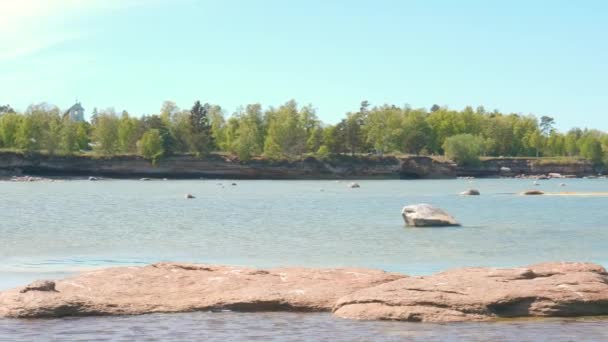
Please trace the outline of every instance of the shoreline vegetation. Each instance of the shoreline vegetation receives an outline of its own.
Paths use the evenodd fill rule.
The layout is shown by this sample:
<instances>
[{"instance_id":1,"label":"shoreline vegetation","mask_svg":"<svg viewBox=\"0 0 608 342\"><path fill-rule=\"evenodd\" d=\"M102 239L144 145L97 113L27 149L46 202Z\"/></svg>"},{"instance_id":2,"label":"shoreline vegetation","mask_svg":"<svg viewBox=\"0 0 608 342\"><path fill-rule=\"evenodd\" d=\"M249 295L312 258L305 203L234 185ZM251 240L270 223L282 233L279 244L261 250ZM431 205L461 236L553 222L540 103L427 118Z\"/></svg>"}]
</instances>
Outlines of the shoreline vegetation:
<instances>
[{"instance_id":1,"label":"shoreline vegetation","mask_svg":"<svg viewBox=\"0 0 608 342\"><path fill-rule=\"evenodd\" d=\"M343 119L332 125L321 122L313 105L300 106L293 99L277 107L264 108L258 103L242 107L230 115L220 106L196 101L190 109L182 110L173 101L165 101L157 114L134 116L125 110L118 112L112 108L101 110L93 109L89 122L85 121L80 103L65 111L47 103L31 105L22 113L15 112L10 105L0 106L0 151L19 153L26 155L43 154L60 158L76 157L125 158L141 156L154 166L169 158L190 155L203 160L220 156L232 161L260 163L292 162L297 163L313 158L321 162L341 160L348 155L354 160L369 157L384 158L390 156L402 159L408 156L428 156L437 162L452 161L460 167L474 168L484 163L484 159L503 158L539 158L536 164L586 160L597 170L602 170L608 158L608 134L598 130L574 128L565 133L555 130L555 119L550 117L488 111L483 107L455 110L434 105L429 109L390 105L373 106L367 101L361 102L358 111L346 113Z\"/></svg>"}]
</instances>

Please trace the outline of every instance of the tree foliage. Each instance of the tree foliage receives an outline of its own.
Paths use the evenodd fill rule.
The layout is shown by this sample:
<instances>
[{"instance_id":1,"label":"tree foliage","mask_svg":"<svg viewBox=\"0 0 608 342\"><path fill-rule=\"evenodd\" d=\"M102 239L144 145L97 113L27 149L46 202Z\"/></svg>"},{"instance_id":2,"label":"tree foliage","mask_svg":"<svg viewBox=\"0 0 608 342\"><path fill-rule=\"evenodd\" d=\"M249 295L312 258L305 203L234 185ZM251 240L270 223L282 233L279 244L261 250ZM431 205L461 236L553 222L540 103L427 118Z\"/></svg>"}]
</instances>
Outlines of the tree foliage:
<instances>
[{"instance_id":1,"label":"tree foliage","mask_svg":"<svg viewBox=\"0 0 608 342\"><path fill-rule=\"evenodd\" d=\"M174 101L164 101L156 114L132 115L123 110L119 116L113 108L92 111L89 122L74 122L55 106L45 103L31 105L23 112L16 112L8 105L0 106L0 148L66 154L91 150L102 155L145 153L147 158L158 160L158 141L162 144L162 156L173 154L193 154L203 158L212 152L226 152L244 161L259 157L290 160L311 156L326 159L338 154L411 154L446 155L461 163L470 163L480 156L564 156L585 158L599 164L608 160L608 134L601 131L575 128L563 133L555 129L555 120L551 117L489 111L482 106L454 110L434 104L430 109L390 105L373 106L367 101L361 101L356 111L349 112L335 124L324 124L318 117L316 109L311 105L299 106L293 99L277 107L263 107L258 102L241 107L228 117L219 105L196 101L190 110L181 110ZM144 142L156 149L141 148Z\"/></svg>"},{"instance_id":2,"label":"tree foliage","mask_svg":"<svg viewBox=\"0 0 608 342\"><path fill-rule=\"evenodd\" d=\"M443 148L445 151L445 155L460 165L474 165L479 163L479 159L482 148L483 140L481 137L470 134L459 134L447 138L443 144Z\"/></svg>"},{"instance_id":3,"label":"tree foliage","mask_svg":"<svg viewBox=\"0 0 608 342\"><path fill-rule=\"evenodd\" d=\"M156 164L158 160L162 157L165 151L163 144L163 139L159 130L155 129L150 129L143 134L141 139L137 143L137 147L140 155L147 159L151 160L153 164Z\"/></svg>"}]
</instances>

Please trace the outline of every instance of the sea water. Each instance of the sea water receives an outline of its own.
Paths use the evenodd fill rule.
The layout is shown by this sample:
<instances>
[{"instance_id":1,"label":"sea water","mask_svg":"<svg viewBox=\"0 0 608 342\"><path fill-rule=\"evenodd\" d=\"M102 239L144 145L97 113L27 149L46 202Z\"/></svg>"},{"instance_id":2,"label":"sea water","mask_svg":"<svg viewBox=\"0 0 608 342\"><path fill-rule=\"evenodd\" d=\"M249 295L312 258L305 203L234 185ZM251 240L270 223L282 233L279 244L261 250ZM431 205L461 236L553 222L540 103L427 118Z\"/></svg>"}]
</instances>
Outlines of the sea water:
<instances>
[{"instance_id":1,"label":"sea water","mask_svg":"<svg viewBox=\"0 0 608 342\"><path fill-rule=\"evenodd\" d=\"M608 266L608 196L520 196L520 191L537 189L550 193L565 192L608 192L608 179L576 179L539 181L540 185L524 179L477 179L470 180L361 180L359 189L348 188L349 181L319 181L125 180L33 182L29 183L0 182L0 290L22 285L32 280L62 278L78 271L100 267L144 264L161 261L178 261L251 266L369 267L417 275L428 274L455 267L476 266L511 267L546 261L589 261ZM302 339L363 339L370 334L385 339L402 339L405 330L421 338L435 334L472 339L457 333L467 331L472 326L483 336L509 336L521 330L567 332L575 335L575 340L601 338L607 324L602 320L550 321L518 323L436 325L380 322L355 323L332 318L324 314L196 314L24 321L0 320L0 339L16 336L26 339L46 336L61 339L65 332L86 340L106 335L114 339L129 339L136 326L143 335L158 336L159 322L176 322L175 333L193 328L189 339L202 332L216 331L219 339L255 339L254 335L234 333L234 329L249 329L264 320L264 331L260 331L260 339L267 340L291 331ZM400 213L402 206L417 203L429 203L445 209L463 223L461 228L406 228ZM469 187L481 190L481 196L458 196ZM190 192L197 198L188 200L183 197Z\"/></svg>"}]
</instances>

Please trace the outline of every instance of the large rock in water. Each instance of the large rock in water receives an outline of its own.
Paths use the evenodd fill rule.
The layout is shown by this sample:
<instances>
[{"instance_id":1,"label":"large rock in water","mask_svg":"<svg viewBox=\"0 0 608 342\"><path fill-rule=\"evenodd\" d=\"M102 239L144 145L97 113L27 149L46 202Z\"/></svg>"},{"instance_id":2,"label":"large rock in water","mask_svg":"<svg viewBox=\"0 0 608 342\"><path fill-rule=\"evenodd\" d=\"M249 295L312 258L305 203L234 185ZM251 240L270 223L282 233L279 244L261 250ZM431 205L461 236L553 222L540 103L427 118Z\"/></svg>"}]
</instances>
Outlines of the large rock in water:
<instances>
[{"instance_id":1,"label":"large rock in water","mask_svg":"<svg viewBox=\"0 0 608 342\"><path fill-rule=\"evenodd\" d=\"M356 292L339 300L334 309L335 315L345 318L370 320L392 320L432 322L466 321L473 320L488 320L505 317L525 317L603 315L608 314L608 275L602 266L586 263L546 263L520 268L504 269L482 268L470 268L458 269L423 277L409 277Z\"/></svg>"},{"instance_id":2,"label":"large rock in water","mask_svg":"<svg viewBox=\"0 0 608 342\"><path fill-rule=\"evenodd\" d=\"M281 268L266 270L239 267L165 263L141 267L118 267L86 272L68 279L51 282L37 282L25 287L0 293L0 317L30 318L47 317L140 314L160 312L187 312L201 310L271 311L329 311L339 298L358 290L405 277L401 275L366 269L329 269Z\"/></svg>"},{"instance_id":3,"label":"large rock in water","mask_svg":"<svg viewBox=\"0 0 608 342\"><path fill-rule=\"evenodd\" d=\"M443 210L428 204L419 204L406 206L402 210L402 215L407 225L417 227L449 226L458 226L460 225L455 218Z\"/></svg>"}]
</instances>

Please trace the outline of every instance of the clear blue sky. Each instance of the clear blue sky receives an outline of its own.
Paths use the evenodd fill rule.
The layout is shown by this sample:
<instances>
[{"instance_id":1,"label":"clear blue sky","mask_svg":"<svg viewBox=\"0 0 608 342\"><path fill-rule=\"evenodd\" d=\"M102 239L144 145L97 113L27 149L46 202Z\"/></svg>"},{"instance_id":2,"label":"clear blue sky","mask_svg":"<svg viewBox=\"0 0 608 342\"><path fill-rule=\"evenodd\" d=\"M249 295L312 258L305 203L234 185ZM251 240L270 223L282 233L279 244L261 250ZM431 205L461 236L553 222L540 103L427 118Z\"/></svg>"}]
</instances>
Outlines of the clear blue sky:
<instances>
[{"instance_id":1,"label":"clear blue sky","mask_svg":"<svg viewBox=\"0 0 608 342\"><path fill-rule=\"evenodd\" d=\"M303 104L313 103L324 122L335 123L348 111L357 109L360 101L367 98L373 105L388 103L428 108L434 103L460 109L467 105L484 105L487 109L554 116L561 130L575 126L608 129L608 113L604 104L608 95L608 1L446 1L262 0L256 1L136 0L0 0L0 101L24 110L30 103L45 101L66 108L79 98L89 113L93 107L125 109L134 114L157 113L163 100L174 100L184 109L197 99L222 105L230 114L240 105L257 102L267 105L278 105L292 98Z\"/></svg>"}]
</instances>

